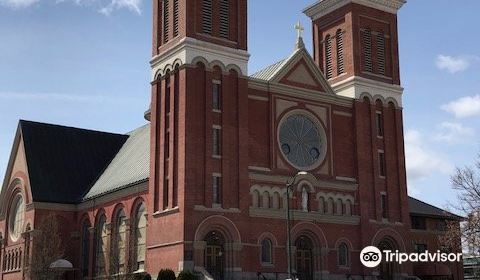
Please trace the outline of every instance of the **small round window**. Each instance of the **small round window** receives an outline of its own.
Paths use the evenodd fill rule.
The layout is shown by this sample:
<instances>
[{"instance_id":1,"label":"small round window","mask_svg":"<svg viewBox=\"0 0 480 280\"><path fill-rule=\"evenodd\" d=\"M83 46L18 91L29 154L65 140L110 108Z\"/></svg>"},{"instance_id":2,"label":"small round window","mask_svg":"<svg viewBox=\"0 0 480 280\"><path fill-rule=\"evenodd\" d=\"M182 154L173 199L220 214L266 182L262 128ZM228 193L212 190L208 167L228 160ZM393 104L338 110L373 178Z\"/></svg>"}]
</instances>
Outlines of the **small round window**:
<instances>
[{"instance_id":1,"label":"small round window","mask_svg":"<svg viewBox=\"0 0 480 280\"><path fill-rule=\"evenodd\" d=\"M284 157L295 167L302 170L307 170L315 168L323 161L326 151L325 134L322 128L318 125L310 118L303 114L296 113L285 117L280 124L279 129L279 141L280 149Z\"/></svg>"},{"instance_id":2,"label":"small round window","mask_svg":"<svg viewBox=\"0 0 480 280\"><path fill-rule=\"evenodd\" d=\"M21 195L17 195L14 200L13 204L12 204L10 213L9 218L9 233L12 240L15 241L19 238L22 232L23 225L24 221L24 217L25 207L24 201Z\"/></svg>"}]
</instances>

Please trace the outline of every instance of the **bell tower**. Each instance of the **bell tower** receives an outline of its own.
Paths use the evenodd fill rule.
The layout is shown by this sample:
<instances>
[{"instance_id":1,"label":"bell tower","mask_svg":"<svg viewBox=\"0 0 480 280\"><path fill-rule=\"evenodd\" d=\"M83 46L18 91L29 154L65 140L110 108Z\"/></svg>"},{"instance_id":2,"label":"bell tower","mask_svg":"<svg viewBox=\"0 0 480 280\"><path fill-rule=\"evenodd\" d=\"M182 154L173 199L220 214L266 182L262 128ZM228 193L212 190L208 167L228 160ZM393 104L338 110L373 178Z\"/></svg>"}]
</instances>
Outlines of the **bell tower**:
<instances>
[{"instance_id":1,"label":"bell tower","mask_svg":"<svg viewBox=\"0 0 480 280\"><path fill-rule=\"evenodd\" d=\"M404 5L405 0L321 0L305 9L304 13L313 20L314 57L316 62L322 70L337 94L358 99L363 92L368 92L372 95L379 95L386 99L393 98L400 107L403 90L400 86L398 41L397 24L397 12Z\"/></svg>"}]
</instances>

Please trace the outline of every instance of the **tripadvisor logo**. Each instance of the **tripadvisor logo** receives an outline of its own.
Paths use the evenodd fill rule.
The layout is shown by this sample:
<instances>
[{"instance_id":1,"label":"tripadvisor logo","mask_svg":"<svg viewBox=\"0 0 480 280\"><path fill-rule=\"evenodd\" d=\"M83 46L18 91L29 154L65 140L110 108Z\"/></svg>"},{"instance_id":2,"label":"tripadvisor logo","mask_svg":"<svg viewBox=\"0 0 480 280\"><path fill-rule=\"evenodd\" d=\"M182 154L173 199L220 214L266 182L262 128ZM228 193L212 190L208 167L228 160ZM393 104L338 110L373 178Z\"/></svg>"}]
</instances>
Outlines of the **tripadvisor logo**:
<instances>
[{"instance_id":1,"label":"tripadvisor logo","mask_svg":"<svg viewBox=\"0 0 480 280\"><path fill-rule=\"evenodd\" d=\"M439 251L433 252L426 251L422 253L403 253L398 251L386 250L380 251L377 247L373 246L368 246L363 249L360 254L360 260L362 264L366 267L373 268L378 266L382 261L389 262L395 262L401 264L405 262L446 262L460 262L462 257L462 253L447 253Z\"/></svg>"}]
</instances>

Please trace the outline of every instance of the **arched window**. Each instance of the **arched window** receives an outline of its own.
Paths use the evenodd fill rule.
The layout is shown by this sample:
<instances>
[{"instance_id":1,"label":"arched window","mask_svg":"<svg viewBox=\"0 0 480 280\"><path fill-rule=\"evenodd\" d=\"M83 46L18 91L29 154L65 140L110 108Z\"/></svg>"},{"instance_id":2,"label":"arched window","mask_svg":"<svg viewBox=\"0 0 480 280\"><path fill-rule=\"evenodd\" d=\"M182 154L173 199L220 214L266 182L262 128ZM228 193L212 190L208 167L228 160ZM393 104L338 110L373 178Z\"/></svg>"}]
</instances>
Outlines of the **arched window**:
<instances>
[{"instance_id":1,"label":"arched window","mask_svg":"<svg viewBox=\"0 0 480 280\"><path fill-rule=\"evenodd\" d=\"M146 229L147 223L145 203L138 204L135 214L134 240L134 258L133 260L137 271L143 271L145 268L145 262L146 240Z\"/></svg>"},{"instance_id":2,"label":"arched window","mask_svg":"<svg viewBox=\"0 0 480 280\"><path fill-rule=\"evenodd\" d=\"M328 79L332 78L333 74L333 70L332 45L332 39L330 35L327 35L325 39L325 74L327 79Z\"/></svg>"},{"instance_id":3,"label":"arched window","mask_svg":"<svg viewBox=\"0 0 480 280\"><path fill-rule=\"evenodd\" d=\"M122 274L126 272L125 267L126 245L126 216L124 210L120 209L117 213L115 220L113 238L113 252L112 256L111 261L112 270L114 274Z\"/></svg>"},{"instance_id":4,"label":"arched window","mask_svg":"<svg viewBox=\"0 0 480 280\"><path fill-rule=\"evenodd\" d=\"M10 237L13 241L17 241L21 235L24 221L25 207L24 201L22 196L20 194L16 195L12 204L12 205L9 216L9 229Z\"/></svg>"},{"instance_id":5,"label":"arched window","mask_svg":"<svg viewBox=\"0 0 480 280\"><path fill-rule=\"evenodd\" d=\"M202 32L208 34L212 35L212 0L203 0L202 3Z\"/></svg>"},{"instance_id":6,"label":"arched window","mask_svg":"<svg viewBox=\"0 0 480 280\"><path fill-rule=\"evenodd\" d=\"M337 74L339 75L344 73L344 55L343 38L343 34L342 30L338 29L336 33L336 38L337 58Z\"/></svg>"},{"instance_id":7,"label":"arched window","mask_svg":"<svg viewBox=\"0 0 480 280\"><path fill-rule=\"evenodd\" d=\"M362 30L362 43L363 47L364 65L364 70L368 72L373 72L372 55L372 42L371 31L369 28L365 28L367 29Z\"/></svg>"},{"instance_id":8,"label":"arched window","mask_svg":"<svg viewBox=\"0 0 480 280\"><path fill-rule=\"evenodd\" d=\"M95 265L95 276L102 276L106 275L105 264L106 264L107 252L106 250L108 234L107 231L106 218L104 214L97 220L96 231L96 236Z\"/></svg>"},{"instance_id":9,"label":"arched window","mask_svg":"<svg viewBox=\"0 0 480 280\"><path fill-rule=\"evenodd\" d=\"M378 73L385 76L386 72L386 56L385 58L386 49L385 51L386 45L385 40L385 36L383 32L379 32L376 36L377 50L377 52Z\"/></svg>"},{"instance_id":10,"label":"arched window","mask_svg":"<svg viewBox=\"0 0 480 280\"><path fill-rule=\"evenodd\" d=\"M266 190L262 195L262 208L270 208L270 196L268 192Z\"/></svg>"},{"instance_id":11,"label":"arched window","mask_svg":"<svg viewBox=\"0 0 480 280\"><path fill-rule=\"evenodd\" d=\"M336 204L336 213L334 214L338 215L342 215L343 213L343 203L341 199L337 199Z\"/></svg>"},{"instance_id":12,"label":"arched window","mask_svg":"<svg viewBox=\"0 0 480 280\"><path fill-rule=\"evenodd\" d=\"M272 243L270 239L263 239L261 243L261 260L262 264L272 264L273 262L273 257L272 259L273 254L272 249Z\"/></svg>"},{"instance_id":13,"label":"arched window","mask_svg":"<svg viewBox=\"0 0 480 280\"><path fill-rule=\"evenodd\" d=\"M326 214L331 215L333 215L334 202L332 198L329 198L327 201Z\"/></svg>"},{"instance_id":14,"label":"arched window","mask_svg":"<svg viewBox=\"0 0 480 280\"><path fill-rule=\"evenodd\" d=\"M343 242L339 245L338 250L338 264L339 266L348 267L349 265L349 252L348 247L346 243Z\"/></svg>"},{"instance_id":15,"label":"arched window","mask_svg":"<svg viewBox=\"0 0 480 280\"><path fill-rule=\"evenodd\" d=\"M173 0L173 37L177 37L179 33L179 0Z\"/></svg>"},{"instance_id":16,"label":"arched window","mask_svg":"<svg viewBox=\"0 0 480 280\"><path fill-rule=\"evenodd\" d=\"M229 38L229 11L230 13L229 4L229 0L221 0L219 1L220 7L220 37L227 39Z\"/></svg>"},{"instance_id":17,"label":"arched window","mask_svg":"<svg viewBox=\"0 0 480 280\"><path fill-rule=\"evenodd\" d=\"M85 219L82 225L81 234L82 234L81 239L81 266L82 276L86 277L87 275L88 277L89 256L90 233L90 222L86 219Z\"/></svg>"},{"instance_id":18,"label":"arched window","mask_svg":"<svg viewBox=\"0 0 480 280\"><path fill-rule=\"evenodd\" d=\"M170 25L169 16L169 0L163 0L163 29L164 43L167 43L169 40L169 32L170 28L169 23Z\"/></svg>"},{"instance_id":19,"label":"arched window","mask_svg":"<svg viewBox=\"0 0 480 280\"><path fill-rule=\"evenodd\" d=\"M260 196L258 190L254 190L252 194L252 207L254 208L258 208L259 206L259 198Z\"/></svg>"},{"instance_id":20,"label":"arched window","mask_svg":"<svg viewBox=\"0 0 480 280\"><path fill-rule=\"evenodd\" d=\"M324 214L325 212L325 201L324 197L319 197L319 200L318 211L320 214Z\"/></svg>"},{"instance_id":21,"label":"arched window","mask_svg":"<svg viewBox=\"0 0 480 280\"><path fill-rule=\"evenodd\" d=\"M275 209L279 209L280 207L280 194L278 192L274 192L272 200L272 208Z\"/></svg>"},{"instance_id":22,"label":"arched window","mask_svg":"<svg viewBox=\"0 0 480 280\"><path fill-rule=\"evenodd\" d=\"M351 210L352 205L350 200L348 198L345 203L345 215L347 216L351 216L352 214L352 208Z\"/></svg>"}]
</instances>

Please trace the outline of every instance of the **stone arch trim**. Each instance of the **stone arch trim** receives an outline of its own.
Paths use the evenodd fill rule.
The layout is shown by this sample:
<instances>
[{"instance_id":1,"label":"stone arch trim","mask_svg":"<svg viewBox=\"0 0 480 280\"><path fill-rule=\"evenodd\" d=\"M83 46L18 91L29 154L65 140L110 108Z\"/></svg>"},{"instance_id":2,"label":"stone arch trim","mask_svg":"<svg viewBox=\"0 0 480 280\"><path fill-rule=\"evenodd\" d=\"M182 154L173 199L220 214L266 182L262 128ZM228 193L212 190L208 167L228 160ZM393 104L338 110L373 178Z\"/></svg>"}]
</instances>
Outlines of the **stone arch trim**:
<instances>
[{"instance_id":1,"label":"stone arch trim","mask_svg":"<svg viewBox=\"0 0 480 280\"><path fill-rule=\"evenodd\" d=\"M359 100L363 102L364 99L367 98L368 98L370 103L373 103L374 99L371 94L367 92L364 92L360 94L359 99Z\"/></svg>"},{"instance_id":2,"label":"stone arch trim","mask_svg":"<svg viewBox=\"0 0 480 280\"><path fill-rule=\"evenodd\" d=\"M310 193L314 193L316 192L315 188L312 183L308 180L303 179L298 182L296 186L296 191L297 191L301 192L303 187L307 187L308 192Z\"/></svg>"},{"instance_id":3,"label":"stone arch trim","mask_svg":"<svg viewBox=\"0 0 480 280\"><path fill-rule=\"evenodd\" d=\"M346 237L340 237L340 239L339 237L335 243L335 247L333 247L337 250L341 243L345 243L347 246L350 252L353 250L353 245L350 240Z\"/></svg>"},{"instance_id":4,"label":"stone arch trim","mask_svg":"<svg viewBox=\"0 0 480 280\"><path fill-rule=\"evenodd\" d=\"M310 222L300 222L293 227L291 231L292 240L292 244L294 244L295 240L301 236L304 235L310 237L316 246L322 248L328 248L328 242L324 233L322 229L318 226Z\"/></svg>"},{"instance_id":5,"label":"stone arch trim","mask_svg":"<svg viewBox=\"0 0 480 280\"><path fill-rule=\"evenodd\" d=\"M202 241L209 232L213 230L219 230L229 242L241 243L241 237L240 232L234 222L227 218L223 216L219 215L215 215L206 218L199 224L195 233L194 241Z\"/></svg>"},{"instance_id":6,"label":"stone arch trim","mask_svg":"<svg viewBox=\"0 0 480 280\"><path fill-rule=\"evenodd\" d=\"M278 241L276 237L270 232L264 232L258 237L257 242L258 243L256 244L261 245L261 242L265 239L269 239L272 243L273 246L278 247Z\"/></svg>"},{"instance_id":7,"label":"stone arch trim","mask_svg":"<svg viewBox=\"0 0 480 280\"><path fill-rule=\"evenodd\" d=\"M376 246L382 241L385 239L390 239L394 241L399 247L399 249L404 251L405 253L406 251L406 245L403 238L402 239L402 235L395 230L391 228L384 228L379 230L375 233L375 234L372 239L371 244Z\"/></svg>"}]
</instances>

